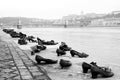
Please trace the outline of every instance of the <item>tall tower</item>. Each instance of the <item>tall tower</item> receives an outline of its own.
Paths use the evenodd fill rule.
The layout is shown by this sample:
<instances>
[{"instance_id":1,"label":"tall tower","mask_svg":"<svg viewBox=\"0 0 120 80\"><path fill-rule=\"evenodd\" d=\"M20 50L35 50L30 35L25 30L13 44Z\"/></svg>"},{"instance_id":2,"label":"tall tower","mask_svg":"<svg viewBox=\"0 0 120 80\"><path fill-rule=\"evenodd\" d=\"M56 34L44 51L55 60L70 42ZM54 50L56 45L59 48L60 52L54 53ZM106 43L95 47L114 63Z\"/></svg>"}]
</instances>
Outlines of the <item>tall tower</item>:
<instances>
[{"instance_id":1,"label":"tall tower","mask_svg":"<svg viewBox=\"0 0 120 80\"><path fill-rule=\"evenodd\" d=\"M0 28L3 29L3 23L0 23Z\"/></svg>"},{"instance_id":2,"label":"tall tower","mask_svg":"<svg viewBox=\"0 0 120 80\"><path fill-rule=\"evenodd\" d=\"M67 24L68 24L67 20L63 21L66 22L64 24L64 28L67 28Z\"/></svg>"},{"instance_id":3,"label":"tall tower","mask_svg":"<svg viewBox=\"0 0 120 80\"><path fill-rule=\"evenodd\" d=\"M17 29L21 29L22 27L22 25L20 19L18 19Z\"/></svg>"}]
</instances>

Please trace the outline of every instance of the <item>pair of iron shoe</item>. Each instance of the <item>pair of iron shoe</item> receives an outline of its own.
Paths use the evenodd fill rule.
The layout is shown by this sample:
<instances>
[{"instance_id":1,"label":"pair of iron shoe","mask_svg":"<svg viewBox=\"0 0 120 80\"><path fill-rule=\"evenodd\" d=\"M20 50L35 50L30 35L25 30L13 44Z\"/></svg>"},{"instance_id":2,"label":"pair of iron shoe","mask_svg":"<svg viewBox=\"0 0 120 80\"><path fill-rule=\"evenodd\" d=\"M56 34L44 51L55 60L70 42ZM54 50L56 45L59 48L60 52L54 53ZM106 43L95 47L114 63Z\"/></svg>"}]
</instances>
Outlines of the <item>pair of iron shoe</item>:
<instances>
[{"instance_id":1,"label":"pair of iron shoe","mask_svg":"<svg viewBox=\"0 0 120 80\"><path fill-rule=\"evenodd\" d=\"M61 56L66 54L66 52L60 49L58 49L56 50L57 56Z\"/></svg>"},{"instance_id":2,"label":"pair of iron shoe","mask_svg":"<svg viewBox=\"0 0 120 80\"><path fill-rule=\"evenodd\" d=\"M30 42L36 42L37 44L37 39L36 41L34 36L27 36L26 39Z\"/></svg>"},{"instance_id":3,"label":"pair of iron shoe","mask_svg":"<svg viewBox=\"0 0 120 80\"><path fill-rule=\"evenodd\" d=\"M83 73L87 73L89 70L91 72L92 78L98 78L98 76L105 77L103 78L112 77L114 74L111 70L110 68L97 66L98 65L94 62L92 62L89 64L85 62L83 62L82 65Z\"/></svg>"},{"instance_id":4,"label":"pair of iron shoe","mask_svg":"<svg viewBox=\"0 0 120 80\"><path fill-rule=\"evenodd\" d=\"M67 46L65 42L61 42L61 44L57 50L56 49L57 56L61 56L66 54L66 51L70 51L71 49L71 48Z\"/></svg>"},{"instance_id":5,"label":"pair of iron shoe","mask_svg":"<svg viewBox=\"0 0 120 80\"><path fill-rule=\"evenodd\" d=\"M12 38L20 38L19 32L18 34L17 32L13 31L14 32L9 33Z\"/></svg>"},{"instance_id":6,"label":"pair of iron shoe","mask_svg":"<svg viewBox=\"0 0 120 80\"><path fill-rule=\"evenodd\" d=\"M46 46L42 45L36 45L37 49L44 50L47 48Z\"/></svg>"},{"instance_id":7,"label":"pair of iron shoe","mask_svg":"<svg viewBox=\"0 0 120 80\"><path fill-rule=\"evenodd\" d=\"M61 69L70 67L72 64L69 60L60 59L60 62L59 63L61 67Z\"/></svg>"},{"instance_id":8,"label":"pair of iron shoe","mask_svg":"<svg viewBox=\"0 0 120 80\"><path fill-rule=\"evenodd\" d=\"M12 32L14 32L14 29L3 29L3 31L9 34Z\"/></svg>"},{"instance_id":9,"label":"pair of iron shoe","mask_svg":"<svg viewBox=\"0 0 120 80\"><path fill-rule=\"evenodd\" d=\"M26 45L27 43L26 39L22 38L18 39L18 44L22 45Z\"/></svg>"},{"instance_id":10,"label":"pair of iron shoe","mask_svg":"<svg viewBox=\"0 0 120 80\"><path fill-rule=\"evenodd\" d=\"M38 64L55 64L59 61L57 60L48 59L38 55L36 55L35 59ZM61 69L70 67L72 64L69 60L60 59L60 62L59 63L61 67Z\"/></svg>"},{"instance_id":11,"label":"pair of iron shoe","mask_svg":"<svg viewBox=\"0 0 120 80\"><path fill-rule=\"evenodd\" d=\"M53 40L49 40L51 41L43 41L42 44L45 45L57 45L58 43Z\"/></svg>"},{"instance_id":12,"label":"pair of iron shoe","mask_svg":"<svg viewBox=\"0 0 120 80\"><path fill-rule=\"evenodd\" d=\"M31 55L35 55L33 54L40 52L41 50L45 50L47 47L43 45L38 45L31 47L32 51L31 50Z\"/></svg>"},{"instance_id":13,"label":"pair of iron shoe","mask_svg":"<svg viewBox=\"0 0 120 80\"><path fill-rule=\"evenodd\" d=\"M64 51L70 51L71 49L71 47L67 47L69 46L64 42L61 42L61 46L60 44L59 49L63 50Z\"/></svg>"},{"instance_id":14,"label":"pair of iron shoe","mask_svg":"<svg viewBox=\"0 0 120 80\"><path fill-rule=\"evenodd\" d=\"M21 32L19 32L19 38L26 38L27 35Z\"/></svg>"},{"instance_id":15,"label":"pair of iron shoe","mask_svg":"<svg viewBox=\"0 0 120 80\"><path fill-rule=\"evenodd\" d=\"M76 55L81 58L85 58L89 56L89 55L83 52L81 53L77 51L73 50L70 50L70 53L73 58L75 55Z\"/></svg>"},{"instance_id":16,"label":"pair of iron shoe","mask_svg":"<svg viewBox=\"0 0 120 80\"><path fill-rule=\"evenodd\" d=\"M54 64L58 62L58 60L56 60L48 59L38 55L36 55L35 59L38 64Z\"/></svg>"}]
</instances>

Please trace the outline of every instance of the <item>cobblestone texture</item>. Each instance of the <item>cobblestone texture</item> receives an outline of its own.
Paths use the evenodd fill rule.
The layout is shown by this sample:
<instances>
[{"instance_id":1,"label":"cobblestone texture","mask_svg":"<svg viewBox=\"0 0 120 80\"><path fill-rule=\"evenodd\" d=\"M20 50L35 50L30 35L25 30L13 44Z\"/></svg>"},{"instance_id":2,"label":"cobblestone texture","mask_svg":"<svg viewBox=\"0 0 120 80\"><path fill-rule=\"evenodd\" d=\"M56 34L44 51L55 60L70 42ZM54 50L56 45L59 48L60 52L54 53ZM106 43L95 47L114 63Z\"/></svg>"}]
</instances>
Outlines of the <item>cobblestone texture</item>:
<instances>
[{"instance_id":1,"label":"cobblestone texture","mask_svg":"<svg viewBox=\"0 0 120 80\"><path fill-rule=\"evenodd\" d=\"M2 41L0 41L0 80L8 80L6 79L11 80L21 80L21 78L19 74L18 69L17 69L15 64L14 61L13 57L11 55L8 47L6 43Z\"/></svg>"},{"instance_id":2,"label":"cobblestone texture","mask_svg":"<svg viewBox=\"0 0 120 80\"><path fill-rule=\"evenodd\" d=\"M3 33L0 29L0 80L51 80L45 71L36 65L34 63L29 57L30 56L25 55L27 54L21 50L12 40L13 39L9 39L11 38L6 35L8 34Z\"/></svg>"}]
</instances>

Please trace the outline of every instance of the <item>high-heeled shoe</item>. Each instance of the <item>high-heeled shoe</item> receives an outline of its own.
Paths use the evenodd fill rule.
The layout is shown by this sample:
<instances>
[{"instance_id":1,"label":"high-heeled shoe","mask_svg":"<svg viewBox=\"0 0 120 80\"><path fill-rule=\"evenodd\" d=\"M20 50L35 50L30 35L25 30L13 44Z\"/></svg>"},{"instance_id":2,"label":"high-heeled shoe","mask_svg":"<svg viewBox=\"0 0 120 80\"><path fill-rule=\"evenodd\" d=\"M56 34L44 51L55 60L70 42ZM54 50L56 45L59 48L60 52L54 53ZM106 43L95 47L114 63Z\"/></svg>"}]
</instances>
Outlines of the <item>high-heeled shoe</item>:
<instances>
[{"instance_id":1,"label":"high-heeled shoe","mask_svg":"<svg viewBox=\"0 0 120 80\"><path fill-rule=\"evenodd\" d=\"M101 77L107 78L108 77L112 77L114 74L111 70L110 68L102 67L95 66L91 66L91 70L92 78L97 78L99 74Z\"/></svg>"},{"instance_id":2,"label":"high-heeled shoe","mask_svg":"<svg viewBox=\"0 0 120 80\"><path fill-rule=\"evenodd\" d=\"M81 58L85 58L89 56L89 55L83 52L81 53L77 51L73 50L70 50L70 53L73 58L75 55L76 55Z\"/></svg>"}]
</instances>

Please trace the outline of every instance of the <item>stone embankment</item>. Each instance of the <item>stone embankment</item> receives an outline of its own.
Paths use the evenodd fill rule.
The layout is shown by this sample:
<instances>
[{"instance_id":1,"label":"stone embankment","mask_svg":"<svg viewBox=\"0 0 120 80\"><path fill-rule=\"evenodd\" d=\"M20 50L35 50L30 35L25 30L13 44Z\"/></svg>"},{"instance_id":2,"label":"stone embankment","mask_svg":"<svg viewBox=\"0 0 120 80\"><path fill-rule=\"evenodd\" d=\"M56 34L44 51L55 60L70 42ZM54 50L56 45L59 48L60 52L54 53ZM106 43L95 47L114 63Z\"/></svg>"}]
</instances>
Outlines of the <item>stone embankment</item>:
<instances>
[{"instance_id":1,"label":"stone embankment","mask_svg":"<svg viewBox=\"0 0 120 80\"><path fill-rule=\"evenodd\" d=\"M15 44L10 36L5 33L1 30L0 31L0 80L51 80L49 76L47 75L46 71L42 68L37 66L29 57L28 55L27 57L27 53L26 53L20 49L17 45L18 44Z\"/></svg>"}]
</instances>

